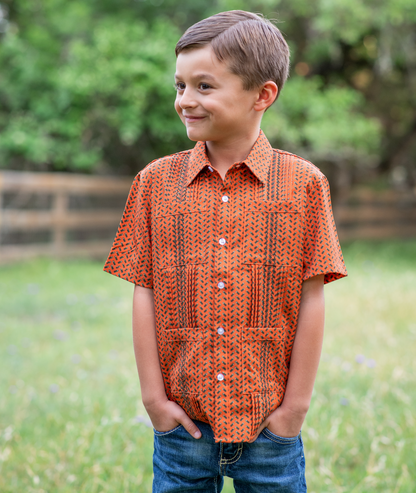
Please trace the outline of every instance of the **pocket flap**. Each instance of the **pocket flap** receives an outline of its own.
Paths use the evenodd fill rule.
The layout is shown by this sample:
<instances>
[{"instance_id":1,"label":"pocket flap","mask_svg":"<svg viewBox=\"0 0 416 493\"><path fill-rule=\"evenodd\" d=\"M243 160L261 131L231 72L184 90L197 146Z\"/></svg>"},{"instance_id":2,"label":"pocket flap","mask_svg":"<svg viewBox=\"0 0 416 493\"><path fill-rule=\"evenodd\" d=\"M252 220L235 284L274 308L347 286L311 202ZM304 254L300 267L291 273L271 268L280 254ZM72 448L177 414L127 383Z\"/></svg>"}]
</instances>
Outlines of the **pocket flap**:
<instances>
[{"instance_id":1,"label":"pocket flap","mask_svg":"<svg viewBox=\"0 0 416 493\"><path fill-rule=\"evenodd\" d=\"M284 336L284 332L283 328L269 328L257 327L253 328L249 327L242 327L241 332L242 330L242 340L281 340Z\"/></svg>"},{"instance_id":2,"label":"pocket flap","mask_svg":"<svg viewBox=\"0 0 416 493\"><path fill-rule=\"evenodd\" d=\"M182 340L186 341L199 340L204 339L205 335L205 331L203 331L199 328L195 327L188 328L184 328L166 329L162 334L169 340Z\"/></svg>"}]
</instances>

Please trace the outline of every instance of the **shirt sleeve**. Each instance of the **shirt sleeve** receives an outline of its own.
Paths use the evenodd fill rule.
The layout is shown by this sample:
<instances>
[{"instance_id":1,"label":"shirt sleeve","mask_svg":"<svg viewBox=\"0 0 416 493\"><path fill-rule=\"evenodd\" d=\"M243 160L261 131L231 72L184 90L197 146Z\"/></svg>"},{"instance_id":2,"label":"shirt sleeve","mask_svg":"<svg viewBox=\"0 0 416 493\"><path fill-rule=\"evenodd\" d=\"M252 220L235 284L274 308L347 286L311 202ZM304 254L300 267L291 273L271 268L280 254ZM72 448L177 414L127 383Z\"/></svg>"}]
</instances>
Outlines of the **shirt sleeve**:
<instances>
[{"instance_id":1,"label":"shirt sleeve","mask_svg":"<svg viewBox=\"0 0 416 493\"><path fill-rule=\"evenodd\" d=\"M305 209L305 236L304 243L303 276L304 281L312 277L324 274L324 282L328 283L346 276L347 274L338 238L332 210L330 192L328 181L322 173L317 174L313 174L307 189Z\"/></svg>"},{"instance_id":2,"label":"shirt sleeve","mask_svg":"<svg viewBox=\"0 0 416 493\"><path fill-rule=\"evenodd\" d=\"M148 178L141 177L142 171L136 177L132 184L122 218L113 244L107 260L104 267L104 271L146 288L153 288L152 256L150 224L150 186Z\"/></svg>"}]
</instances>

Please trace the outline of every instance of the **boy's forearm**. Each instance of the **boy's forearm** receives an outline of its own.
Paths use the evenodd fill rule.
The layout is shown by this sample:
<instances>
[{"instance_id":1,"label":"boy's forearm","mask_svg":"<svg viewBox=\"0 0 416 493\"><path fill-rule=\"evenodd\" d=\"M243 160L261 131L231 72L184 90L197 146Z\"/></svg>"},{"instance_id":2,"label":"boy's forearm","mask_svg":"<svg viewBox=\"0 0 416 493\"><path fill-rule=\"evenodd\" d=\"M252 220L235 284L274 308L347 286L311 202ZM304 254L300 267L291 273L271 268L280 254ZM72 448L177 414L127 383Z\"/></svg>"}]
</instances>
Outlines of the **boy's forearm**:
<instances>
[{"instance_id":1,"label":"boy's forearm","mask_svg":"<svg viewBox=\"0 0 416 493\"><path fill-rule=\"evenodd\" d=\"M260 426L257 435L266 427L274 434L285 437L292 437L298 435L308 411L321 354L324 324L324 311L323 276L317 276L303 282L302 294L298 319L297 330L291 356L289 374L284 398L280 406L272 412Z\"/></svg>"},{"instance_id":2,"label":"boy's forearm","mask_svg":"<svg viewBox=\"0 0 416 493\"><path fill-rule=\"evenodd\" d=\"M304 418L309 408L310 403L319 363L322 347L324 328L324 303L323 276L317 276L304 282L295 340L292 351L288 380L284 399L281 406L294 415Z\"/></svg>"},{"instance_id":3,"label":"boy's forearm","mask_svg":"<svg viewBox=\"0 0 416 493\"><path fill-rule=\"evenodd\" d=\"M133 338L134 348L141 389L142 400L154 427L159 431L168 431L180 424L195 438L201 438L201 433L195 424L180 406L173 402L168 400L165 390L160 364L157 344L153 290L137 286L136 285L133 300Z\"/></svg>"},{"instance_id":4,"label":"boy's forearm","mask_svg":"<svg viewBox=\"0 0 416 493\"><path fill-rule=\"evenodd\" d=\"M145 407L152 406L155 402L167 399L164 386L160 365L157 344L155 324L155 318L153 290L139 286L135 286L133 301L133 341L137 367L140 381L142 399Z\"/></svg>"}]
</instances>

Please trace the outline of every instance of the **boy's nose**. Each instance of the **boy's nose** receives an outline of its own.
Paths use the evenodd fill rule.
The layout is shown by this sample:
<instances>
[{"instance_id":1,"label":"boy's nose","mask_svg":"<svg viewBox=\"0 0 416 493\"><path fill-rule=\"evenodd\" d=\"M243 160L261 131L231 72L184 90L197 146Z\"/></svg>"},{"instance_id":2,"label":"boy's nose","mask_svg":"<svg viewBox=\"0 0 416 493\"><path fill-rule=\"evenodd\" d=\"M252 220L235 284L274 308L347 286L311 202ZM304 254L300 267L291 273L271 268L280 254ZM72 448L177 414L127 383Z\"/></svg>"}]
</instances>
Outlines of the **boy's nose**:
<instances>
[{"instance_id":1,"label":"boy's nose","mask_svg":"<svg viewBox=\"0 0 416 493\"><path fill-rule=\"evenodd\" d=\"M181 96L179 98L179 104L182 109L183 109L196 106L196 102L192 95L191 91L189 89L185 89Z\"/></svg>"}]
</instances>

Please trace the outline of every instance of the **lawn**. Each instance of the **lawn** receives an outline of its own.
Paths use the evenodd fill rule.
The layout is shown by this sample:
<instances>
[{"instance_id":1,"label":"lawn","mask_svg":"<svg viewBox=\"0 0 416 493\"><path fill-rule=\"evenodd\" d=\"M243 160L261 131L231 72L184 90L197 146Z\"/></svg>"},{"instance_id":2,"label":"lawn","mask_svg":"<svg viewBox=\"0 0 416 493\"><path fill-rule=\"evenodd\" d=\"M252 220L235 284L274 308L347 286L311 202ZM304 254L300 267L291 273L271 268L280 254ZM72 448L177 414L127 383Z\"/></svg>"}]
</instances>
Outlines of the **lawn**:
<instances>
[{"instance_id":1,"label":"lawn","mask_svg":"<svg viewBox=\"0 0 416 493\"><path fill-rule=\"evenodd\" d=\"M0 268L0 492L5 493L38 493L151 492L153 434L141 402L131 340L131 307L132 285L102 272L102 263L89 261L68 261L39 260ZM303 429L306 453L308 492L313 493L414 493L416 488L416 279L416 242L353 243L343 248L350 276L325 287L327 304L326 331L323 355L310 411ZM223 492L233 491L228 480Z\"/></svg>"}]
</instances>

